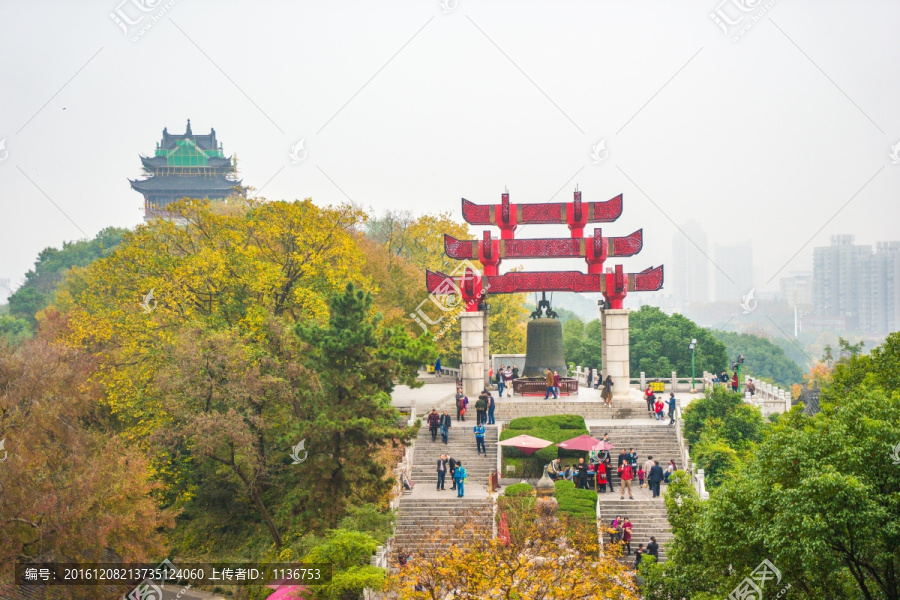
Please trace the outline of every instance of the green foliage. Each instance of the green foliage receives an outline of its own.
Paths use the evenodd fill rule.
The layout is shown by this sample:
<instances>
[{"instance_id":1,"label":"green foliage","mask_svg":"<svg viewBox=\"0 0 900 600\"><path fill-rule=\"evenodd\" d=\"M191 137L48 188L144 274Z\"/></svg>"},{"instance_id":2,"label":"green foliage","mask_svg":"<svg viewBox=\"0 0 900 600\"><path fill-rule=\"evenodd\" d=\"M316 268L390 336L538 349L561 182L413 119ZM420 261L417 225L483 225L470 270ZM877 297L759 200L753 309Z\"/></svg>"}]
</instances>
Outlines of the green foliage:
<instances>
[{"instance_id":1,"label":"green foliage","mask_svg":"<svg viewBox=\"0 0 900 600\"><path fill-rule=\"evenodd\" d=\"M887 336L885 341L866 355L858 354L862 344L852 345L840 338L842 353L834 367L834 372L831 386L823 390L820 401L839 402L844 394L864 383L890 391L900 389L900 332L894 332Z\"/></svg>"},{"instance_id":2,"label":"green foliage","mask_svg":"<svg viewBox=\"0 0 900 600\"><path fill-rule=\"evenodd\" d=\"M556 480L555 485L556 491L555 496L559 504L559 512L577 516L596 516L596 505L598 497L597 493L591 490L587 490L577 489L573 482L564 480Z\"/></svg>"},{"instance_id":3,"label":"green foliage","mask_svg":"<svg viewBox=\"0 0 900 600\"><path fill-rule=\"evenodd\" d=\"M579 366L596 368L600 367L602 352L600 334L600 321L595 319L586 324L576 315L563 322L563 345L565 360Z\"/></svg>"},{"instance_id":4,"label":"green foliage","mask_svg":"<svg viewBox=\"0 0 900 600\"><path fill-rule=\"evenodd\" d=\"M724 597L765 558L771 561L783 574L782 584L791 583L790 597L808 600L824 598L881 599L897 598L900 555L900 471L893 462L892 449L900 438L900 392L883 384L900 375L892 366L900 364L900 347L895 334L867 357L849 355L837 389L828 390L837 401L823 402L821 413L809 418L798 407L780 415L757 446L750 445L751 460L742 461L704 503L698 500L689 485L678 480L668 488L666 502L675 539L669 549L667 563L641 571L645 578L644 596L650 600Z\"/></svg>"},{"instance_id":5,"label":"green foliage","mask_svg":"<svg viewBox=\"0 0 900 600\"><path fill-rule=\"evenodd\" d=\"M24 341L32 336L32 328L28 320L5 314L0 316L0 343L12 345L17 345Z\"/></svg>"},{"instance_id":6,"label":"green foliage","mask_svg":"<svg viewBox=\"0 0 900 600\"><path fill-rule=\"evenodd\" d=\"M324 541L315 547L303 557L303 562L311 564L333 564L333 577L331 582L325 585L313 587L313 598L320 600L357 600L362 594L364 588L380 589L384 581L384 571L368 565L370 558L378 546L377 540L364 532L339 529L328 532Z\"/></svg>"},{"instance_id":7,"label":"green foliage","mask_svg":"<svg viewBox=\"0 0 900 600\"><path fill-rule=\"evenodd\" d=\"M746 360L742 368L742 375L747 375L769 379L783 387L789 387L794 384L802 382L803 371L797 363L786 355L783 349L766 338L750 334L721 331L717 331L712 334L726 346L726 356L732 359L741 354L746 355Z\"/></svg>"},{"instance_id":8,"label":"green foliage","mask_svg":"<svg viewBox=\"0 0 900 600\"><path fill-rule=\"evenodd\" d=\"M586 431L586 426L584 418L580 415L549 415L545 416L523 417L511 420L508 425L508 429L513 430L520 430L544 428L549 429L557 429ZM514 437L521 434L519 433L509 437ZM574 433L571 437L577 437Z\"/></svg>"},{"instance_id":9,"label":"green foliage","mask_svg":"<svg viewBox=\"0 0 900 600\"><path fill-rule=\"evenodd\" d=\"M527 483L519 483L508 486L504 491L504 494L508 497L530 496L535 494L534 487Z\"/></svg>"},{"instance_id":10,"label":"green foliage","mask_svg":"<svg viewBox=\"0 0 900 600\"><path fill-rule=\"evenodd\" d=\"M707 479L707 488L713 489L722 483L730 472L737 468L741 464L742 455L751 449L752 445L761 441L765 424L760 411L757 407L743 403L740 394L731 392L721 386L716 386L706 392L704 397L691 402L684 412L684 435L690 446L691 456L705 472Z\"/></svg>"},{"instance_id":11,"label":"green foliage","mask_svg":"<svg viewBox=\"0 0 900 600\"><path fill-rule=\"evenodd\" d=\"M373 504L364 504L359 506L355 505L349 505L346 515L339 521L338 528L340 529L364 532L368 534L381 544L385 542L393 533L395 514L391 511L386 512L381 510Z\"/></svg>"},{"instance_id":12,"label":"green foliage","mask_svg":"<svg viewBox=\"0 0 900 600\"><path fill-rule=\"evenodd\" d=\"M679 314L668 316L657 307L643 306L630 314L631 377L639 377L641 372L645 372L648 377L670 377L672 370L683 376L691 374L691 353L689 345L691 339L698 339L695 351L695 372L700 376L704 371L719 372L728 365L725 345L714 337L711 331L700 327L690 320Z\"/></svg>"},{"instance_id":13,"label":"green foliage","mask_svg":"<svg viewBox=\"0 0 900 600\"><path fill-rule=\"evenodd\" d=\"M35 314L48 306L58 283L62 281L67 271L73 267L84 267L100 257L108 255L121 241L127 230L119 228L110 227L100 231L93 240L82 240L74 242L64 242L62 249L48 247L39 253L33 269L26 273L26 282L9 298L10 314L25 320L33 327L36 323Z\"/></svg>"}]
</instances>

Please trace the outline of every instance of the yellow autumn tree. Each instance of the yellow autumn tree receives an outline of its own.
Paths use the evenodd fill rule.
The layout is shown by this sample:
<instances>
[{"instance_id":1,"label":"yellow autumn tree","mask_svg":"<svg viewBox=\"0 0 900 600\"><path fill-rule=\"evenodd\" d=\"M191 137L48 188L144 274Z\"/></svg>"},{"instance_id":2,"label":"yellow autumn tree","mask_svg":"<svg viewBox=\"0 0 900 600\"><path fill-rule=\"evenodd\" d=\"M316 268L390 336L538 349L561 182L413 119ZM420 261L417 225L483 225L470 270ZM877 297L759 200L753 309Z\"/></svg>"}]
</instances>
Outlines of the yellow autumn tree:
<instances>
[{"instance_id":1,"label":"yellow autumn tree","mask_svg":"<svg viewBox=\"0 0 900 600\"><path fill-rule=\"evenodd\" d=\"M608 552L599 547L595 530L589 535L580 534L563 520L553 523L537 523L533 517L521 520L522 526L507 539L479 534L475 525L467 525L453 531L443 531L429 535L430 541L444 542L448 549L432 556L414 556L406 567L400 568L388 581L387 588L400 600L480 600L487 599L554 600L637 600L639 596L632 572L617 560L615 550Z\"/></svg>"}]
</instances>

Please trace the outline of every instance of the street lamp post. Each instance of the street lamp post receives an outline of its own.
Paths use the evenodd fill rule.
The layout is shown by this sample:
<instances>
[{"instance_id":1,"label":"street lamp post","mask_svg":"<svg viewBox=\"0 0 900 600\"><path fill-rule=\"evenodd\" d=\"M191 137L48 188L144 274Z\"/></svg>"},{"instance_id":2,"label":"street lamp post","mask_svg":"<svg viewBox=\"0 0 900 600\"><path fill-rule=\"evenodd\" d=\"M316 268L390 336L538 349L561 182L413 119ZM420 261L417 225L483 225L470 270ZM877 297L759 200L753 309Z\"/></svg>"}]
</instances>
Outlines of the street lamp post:
<instances>
[{"instance_id":1,"label":"street lamp post","mask_svg":"<svg viewBox=\"0 0 900 600\"><path fill-rule=\"evenodd\" d=\"M695 379L695 355L694 353L697 342L697 339L692 339L689 345L689 348L691 352L691 370L692 378L691 391L692 393L696 392Z\"/></svg>"}]
</instances>

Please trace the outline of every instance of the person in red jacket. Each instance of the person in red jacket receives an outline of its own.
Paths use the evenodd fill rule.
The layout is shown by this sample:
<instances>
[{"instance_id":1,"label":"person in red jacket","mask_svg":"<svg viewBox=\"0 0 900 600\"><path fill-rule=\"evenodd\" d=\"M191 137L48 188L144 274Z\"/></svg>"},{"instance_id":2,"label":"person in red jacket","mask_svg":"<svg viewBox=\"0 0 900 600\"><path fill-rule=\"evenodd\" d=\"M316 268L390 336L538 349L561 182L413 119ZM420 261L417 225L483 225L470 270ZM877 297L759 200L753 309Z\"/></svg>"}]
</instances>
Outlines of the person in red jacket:
<instances>
[{"instance_id":1,"label":"person in red jacket","mask_svg":"<svg viewBox=\"0 0 900 600\"><path fill-rule=\"evenodd\" d=\"M437 410L433 408L427 419L428 426L431 433L433 443L434 441L435 443L440 425L440 415L438 415Z\"/></svg>"},{"instance_id":2,"label":"person in red jacket","mask_svg":"<svg viewBox=\"0 0 900 600\"><path fill-rule=\"evenodd\" d=\"M655 412L655 416L657 420L661 420L664 408L664 404L660 398L657 398L654 408Z\"/></svg>"},{"instance_id":3,"label":"person in red jacket","mask_svg":"<svg viewBox=\"0 0 900 600\"><path fill-rule=\"evenodd\" d=\"M606 487L608 482L607 477L607 471L605 463L601 462L597 465L597 478L596 485L599 486L599 492L604 493L606 492Z\"/></svg>"},{"instance_id":4,"label":"person in red jacket","mask_svg":"<svg viewBox=\"0 0 900 600\"><path fill-rule=\"evenodd\" d=\"M627 516L625 519L623 526L623 536L622 540L625 545L627 549L627 555L631 554L630 542L632 537L632 525Z\"/></svg>"},{"instance_id":5,"label":"person in red jacket","mask_svg":"<svg viewBox=\"0 0 900 600\"><path fill-rule=\"evenodd\" d=\"M621 481L622 485L620 491L620 499L624 499L625 490L627 489L630 499L634 499L631 486L634 475L633 469L629 463L625 463L622 468L621 475Z\"/></svg>"},{"instance_id":6,"label":"person in red jacket","mask_svg":"<svg viewBox=\"0 0 900 600\"><path fill-rule=\"evenodd\" d=\"M559 395L561 390L560 391L561 383L561 379L558 373L558 371L554 371L553 377L554 381L554 386L556 390L556 394Z\"/></svg>"},{"instance_id":7,"label":"person in red jacket","mask_svg":"<svg viewBox=\"0 0 900 600\"><path fill-rule=\"evenodd\" d=\"M732 390L733 392L737 392L739 387L739 382L737 372L735 371L732 376L731 381Z\"/></svg>"}]
</instances>

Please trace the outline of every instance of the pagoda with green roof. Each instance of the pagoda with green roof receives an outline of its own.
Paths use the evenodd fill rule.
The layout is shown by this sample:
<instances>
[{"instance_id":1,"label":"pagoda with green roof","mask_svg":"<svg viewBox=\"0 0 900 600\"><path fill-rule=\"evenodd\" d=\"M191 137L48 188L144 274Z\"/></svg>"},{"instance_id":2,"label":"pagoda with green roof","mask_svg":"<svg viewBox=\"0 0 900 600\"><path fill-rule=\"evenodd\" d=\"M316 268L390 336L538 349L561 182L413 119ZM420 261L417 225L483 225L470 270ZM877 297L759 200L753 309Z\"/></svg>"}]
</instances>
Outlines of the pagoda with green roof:
<instances>
[{"instance_id":1,"label":"pagoda with green roof","mask_svg":"<svg viewBox=\"0 0 900 600\"><path fill-rule=\"evenodd\" d=\"M236 159L224 155L221 143L217 142L215 130L211 128L209 135L194 135L188 118L185 134L169 134L167 128L163 128L162 141L158 143L153 157L140 156L147 179L129 180L132 188L144 196L145 220L166 216L165 206L181 198L194 198L221 200L236 194L242 195L245 191L236 175Z\"/></svg>"}]
</instances>

